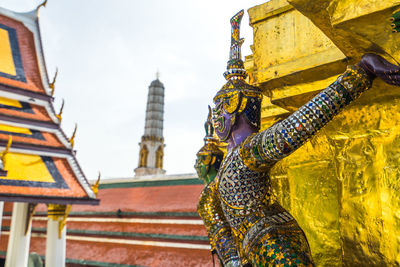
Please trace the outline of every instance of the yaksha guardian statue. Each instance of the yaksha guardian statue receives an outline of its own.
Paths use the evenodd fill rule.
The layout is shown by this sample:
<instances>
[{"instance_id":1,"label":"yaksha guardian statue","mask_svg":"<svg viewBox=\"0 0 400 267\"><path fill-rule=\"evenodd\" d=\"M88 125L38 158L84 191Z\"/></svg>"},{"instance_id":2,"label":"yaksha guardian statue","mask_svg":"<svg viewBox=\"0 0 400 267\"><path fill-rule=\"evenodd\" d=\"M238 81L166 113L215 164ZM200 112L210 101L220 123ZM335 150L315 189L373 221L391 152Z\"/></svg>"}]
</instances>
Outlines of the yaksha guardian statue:
<instances>
[{"instance_id":1,"label":"yaksha guardian statue","mask_svg":"<svg viewBox=\"0 0 400 267\"><path fill-rule=\"evenodd\" d=\"M260 89L246 83L245 79L247 75L241 57L241 46L244 40L240 38L239 28L243 13L243 9L231 19L232 29L231 47L227 70L224 74L227 81L214 98L215 105L213 116L215 131L220 140L228 143L227 153L214 180L207 185L201 194L198 211L206 227L213 251L215 251L224 266L314 266L306 237L294 218L278 203L273 201L271 196L269 170L276 162L290 154L302 145L345 107L371 86L373 79L379 77L389 84L400 85L400 72L398 67L373 54L364 55L358 64L351 66L332 84L287 118L277 123L263 132L259 132L262 94Z\"/></svg>"},{"instance_id":2,"label":"yaksha guardian statue","mask_svg":"<svg viewBox=\"0 0 400 267\"><path fill-rule=\"evenodd\" d=\"M198 151L197 155L197 159L194 167L200 179L204 182L206 186L211 182L212 182L217 174L217 172L223 159L224 153L218 148L219 144L218 140L214 136L214 128L212 124L212 114L210 106L208 106L209 112L207 120L205 126L206 135L204 139L204 144L202 148Z\"/></svg>"}]
</instances>

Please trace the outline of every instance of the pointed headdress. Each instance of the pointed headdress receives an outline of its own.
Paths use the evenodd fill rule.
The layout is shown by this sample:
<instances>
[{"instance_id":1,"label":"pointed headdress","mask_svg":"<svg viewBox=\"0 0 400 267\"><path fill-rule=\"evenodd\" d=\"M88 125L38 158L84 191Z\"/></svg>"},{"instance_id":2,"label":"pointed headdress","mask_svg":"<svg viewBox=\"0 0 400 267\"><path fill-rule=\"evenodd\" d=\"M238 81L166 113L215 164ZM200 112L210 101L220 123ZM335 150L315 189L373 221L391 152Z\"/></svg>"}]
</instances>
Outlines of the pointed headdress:
<instances>
[{"instance_id":1,"label":"pointed headdress","mask_svg":"<svg viewBox=\"0 0 400 267\"><path fill-rule=\"evenodd\" d=\"M260 127L260 118L262 94L261 89L247 83L246 79L247 75L241 55L241 47L245 39L240 38L240 24L245 11L243 9L231 18L231 43L229 59L227 65L227 71L224 72L224 76L227 81L227 83L219 90L214 98L214 102L220 100L224 100L224 108L229 114L238 113L244 113L246 119L254 128L259 129Z\"/></svg>"}]
</instances>

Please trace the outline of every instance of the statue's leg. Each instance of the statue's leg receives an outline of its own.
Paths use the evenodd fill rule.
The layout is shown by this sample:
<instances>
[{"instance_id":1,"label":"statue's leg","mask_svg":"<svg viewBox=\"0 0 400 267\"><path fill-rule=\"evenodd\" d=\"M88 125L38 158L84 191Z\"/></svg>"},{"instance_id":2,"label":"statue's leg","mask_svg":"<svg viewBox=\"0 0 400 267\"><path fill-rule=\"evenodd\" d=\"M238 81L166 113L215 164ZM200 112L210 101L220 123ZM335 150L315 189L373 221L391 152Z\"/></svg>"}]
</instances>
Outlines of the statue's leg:
<instances>
[{"instance_id":1,"label":"statue's leg","mask_svg":"<svg viewBox=\"0 0 400 267\"><path fill-rule=\"evenodd\" d=\"M284 227L270 232L263 237L253 248L250 254L250 260L254 266L314 266L309 246L306 238L302 230L298 227L290 227L286 229Z\"/></svg>"},{"instance_id":2,"label":"statue's leg","mask_svg":"<svg viewBox=\"0 0 400 267\"><path fill-rule=\"evenodd\" d=\"M243 222L238 232L243 234L243 241L241 245L242 253L243 257L254 266L314 266L308 242L304 233L296 221L279 203L276 202L267 206L261 213L252 215L247 220Z\"/></svg>"}]
</instances>

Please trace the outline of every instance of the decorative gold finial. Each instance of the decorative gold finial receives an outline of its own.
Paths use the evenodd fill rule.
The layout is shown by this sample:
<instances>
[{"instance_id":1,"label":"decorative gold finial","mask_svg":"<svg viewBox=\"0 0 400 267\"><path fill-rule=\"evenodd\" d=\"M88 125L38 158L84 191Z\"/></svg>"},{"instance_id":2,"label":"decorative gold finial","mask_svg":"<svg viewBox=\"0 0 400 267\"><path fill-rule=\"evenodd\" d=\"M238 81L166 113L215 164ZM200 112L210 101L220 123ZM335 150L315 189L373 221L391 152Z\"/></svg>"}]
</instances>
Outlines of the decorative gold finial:
<instances>
[{"instance_id":1,"label":"decorative gold finial","mask_svg":"<svg viewBox=\"0 0 400 267\"><path fill-rule=\"evenodd\" d=\"M38 18L39 16L39 9L42 7L46 7L47 1L49 0L46 0L40 4L36 9L36 14Z\"/></svg>"},{"instance_id":2,"label":"decorative gold finial","mask_svg":"<svg viewBox=\"0 0 400 267\"><path fill-rule=\"evenodd\" d=\"M0 158L3 164L3 169L5 168L6 164L6 156L8 153L12 143L12 137L10 134L9 137L7 145L5 149L1 155Z\"/></svg>"},{"instance_id":3,"label":"decorative gold finial","mask_svg":"<svg viewBox=\"0 0 400 267\"><path fill-rule=\"evenodd\" d=\"M62 101L62 104L59 112L56 116L58 119L61 124L62 117L62 113L64 108L64 98Z\"/></svg>"},{"instance_id":4,"label":"decorative gold finial","mask_svg":"<svg viewBox=\"0 0 400 267\"><path fill-rule=\"evenodd\" d=\"M56 70L55 74L53 78L53 80L49 85L49 86L52 90L51 92L51 96L53 96L55 91L55 84L58 73L58 68L56 68Z\"/></svg>"},{"instance_id":5,"label":"decorative gold finial","mask_svg":"<svg viewBox=\"0 0 400 267\"><path fill-rule=\"evenodd\" d=\"M75 128L71 137L69 140L69 143L70 141L72 148L74 145L74 139L76 135L77 128L77 124L75 124Z\"/></svg>"},{"instance_id":6,"label":"decorative gold finial","mask_svg":"<svg viewBox=\"0 0 400 267\"><path fill-rule=\"evenodd\" d=\"M93 191L97 198L98 193L99 183L100 183L101 175L100 171L99 170L99 173L98 178L95 184L91 186L91 187Z\"/></svg>"}]
</instances>

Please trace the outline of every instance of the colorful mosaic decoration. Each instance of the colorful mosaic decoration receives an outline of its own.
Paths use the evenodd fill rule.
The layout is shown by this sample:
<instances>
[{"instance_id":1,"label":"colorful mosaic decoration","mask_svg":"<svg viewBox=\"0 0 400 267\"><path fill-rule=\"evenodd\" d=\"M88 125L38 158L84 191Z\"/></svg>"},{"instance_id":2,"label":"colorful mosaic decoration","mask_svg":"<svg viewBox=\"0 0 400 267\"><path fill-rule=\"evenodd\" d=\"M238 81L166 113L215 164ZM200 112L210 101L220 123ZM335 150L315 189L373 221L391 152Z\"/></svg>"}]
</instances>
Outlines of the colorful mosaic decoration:
<instances>
[{"instance_id":1,"label":"colorful mosaic decoration","mask_svg":"<svg viewBox=\"0 0 400 267\"><path fill-rule=\"evenodd\" d=\"M393 30L391 30L395 33L396 33L400 32L400 12L398 11L394 13L393 12L391 19L390 17L391 26Z\"/></svg>"},{"instance_id":2,"label":"colorful mosaic decoration","mask_svg":"<svg viewBox=\"0 0 400 267\"><path fill-rule=\"evenodd\" d=\"M292 215L271 197L271 192L269 171L276 162L290 154L302 145L333 118L338 112L355 99L364 91L371 87L372 79L360 66L350 66L336 81L287 118L277 123L265 131L248 136L246 140L232 149L225 157L215 179L207 185L201 195L198 210L205 224L213 250L218 254L220 260L224 266L243 266L247 264L251 266L314 266L308 242L303 232ZM226 75L228 82L217 94L214 100L220 106L222 98L224 112L237 116L244 114L248 120L247 107L260 113L261 97L260 89L248 86L244 79L245 75L240 72L235 76ZM244 12L240 12L232 18L232 43L242 39L236 36L239 18ZM238 62L238 58L232 59L232 54L239 54L232 50L237 46L231 45L231 56L228 62L228 73L231 69L233 62ZM240 80L242 84L233 84L231 80ZM243 99L247 100L243 107Z\"/></svg>"}]
</instances>

